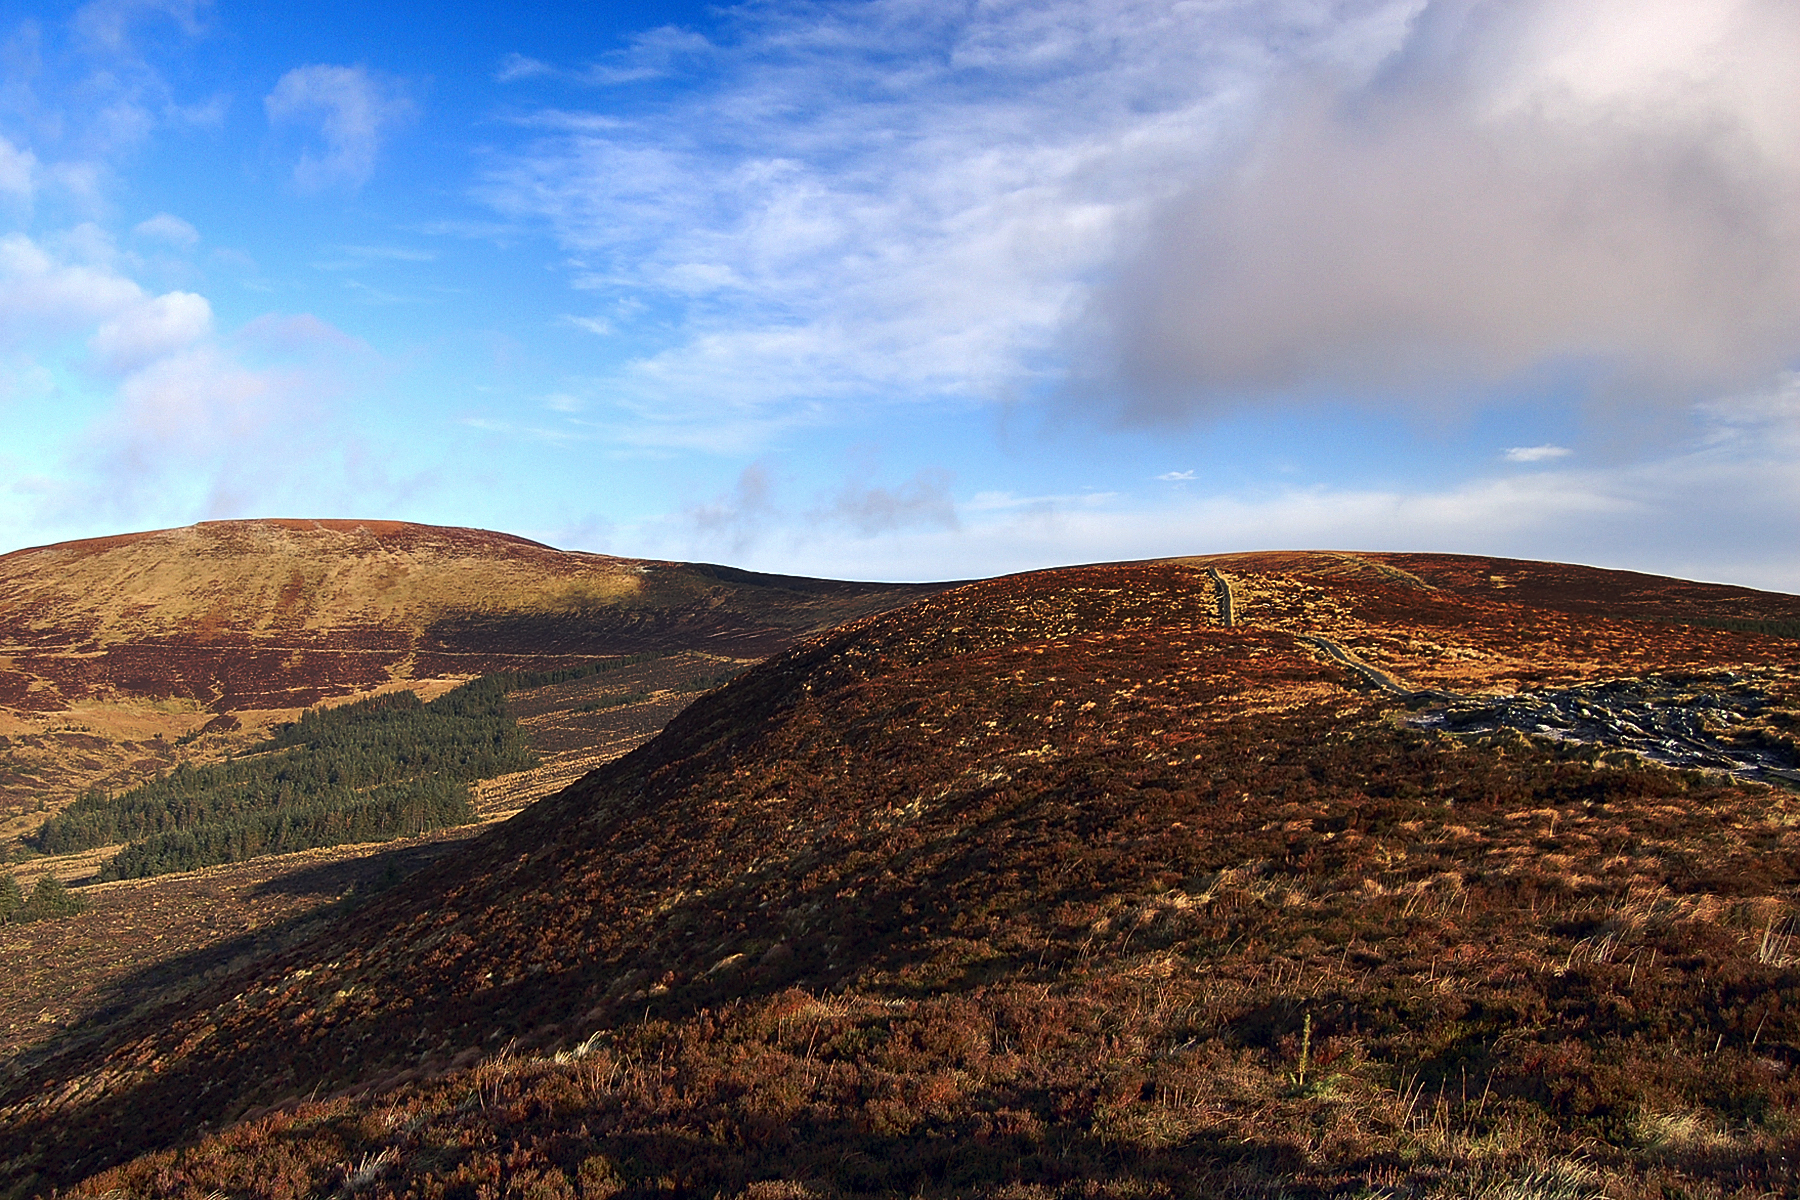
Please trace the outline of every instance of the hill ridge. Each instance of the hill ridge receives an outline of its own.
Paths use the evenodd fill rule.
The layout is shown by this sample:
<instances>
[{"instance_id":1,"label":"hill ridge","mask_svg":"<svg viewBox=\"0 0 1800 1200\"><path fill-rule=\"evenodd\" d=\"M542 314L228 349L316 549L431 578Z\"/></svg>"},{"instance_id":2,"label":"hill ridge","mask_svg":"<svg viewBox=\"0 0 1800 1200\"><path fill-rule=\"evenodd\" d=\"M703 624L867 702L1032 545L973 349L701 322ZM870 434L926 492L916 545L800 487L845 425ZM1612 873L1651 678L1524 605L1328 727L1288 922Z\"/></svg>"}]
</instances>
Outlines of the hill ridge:
<instances>
[{"instance_id":1,"label":"hill ridge","mask_svg":"<svg viewBox=\"0 0 1800 1200\"><path fill-rule=\"evenodd\" d=\"M26 549L0 557L0 738L0 835L21 833L40 800L58 807L89 786L124 788L196 752L224 753L309 706L409 686L436 692L485 672L552 669L598 660L696 650L741 663L759 659L816 630L930 592L934 586L802 580L695 565L559 550L515 535L411 523L281 519L218 522Z\"/></svg>"},{"instance_id":2,"label":"hill ridge","mask_svg":"<svg viewBox=\"0 0 1800 1200\"><path fill-rule=\"evenodd\" d=\"M1406 712L1300 642L1312 628L1416 679L1548 684L1589 680L1595 662L1640 675L1731 671L1771 697L1751 736L1790 737L1799 694L1792 643L1721 630L1576 616L1382 578L1330 577L1238 561L1247 622L1224 627L1211 577L1195 563L1122 564L1031 573L968 585L814 636L684 710L656 739L405 881L331 932L17 1081L6 1095L0 1150L70 1183L129 1151L191 1143L198 1123L241 1122L176 1159L151 1156L91 1185L137 1188L161 1170L195 1188L278 1153L318 1189L350 1177L356 1156L397 1164L382 1188L568 1187L607 1171L626 1192L731 1190L776 1177L824 1194L1020 1186L1073 1190L1084 1180L1176 1193L1335 1194L1395 1163L1504 1184L1586 1155L1623 1190L1686 1171L1779 1191L1796 1135L1773 1117L1734 1127L1713 1157L1672 1158L1636 1129L1721 1107L1724 1086L1777 1114L1800 1104L1800 975L1771 934L1793 918L1800 859L1793 794L1650 766L1601 746L1557 745L1502 732L1460 738L1407 725ZM1437 1097L1430 1136L1412 1120L1422 1075ZM288 1049L285 1074L265 1069L271 1029Z\"/></svg>"}]
</instances>

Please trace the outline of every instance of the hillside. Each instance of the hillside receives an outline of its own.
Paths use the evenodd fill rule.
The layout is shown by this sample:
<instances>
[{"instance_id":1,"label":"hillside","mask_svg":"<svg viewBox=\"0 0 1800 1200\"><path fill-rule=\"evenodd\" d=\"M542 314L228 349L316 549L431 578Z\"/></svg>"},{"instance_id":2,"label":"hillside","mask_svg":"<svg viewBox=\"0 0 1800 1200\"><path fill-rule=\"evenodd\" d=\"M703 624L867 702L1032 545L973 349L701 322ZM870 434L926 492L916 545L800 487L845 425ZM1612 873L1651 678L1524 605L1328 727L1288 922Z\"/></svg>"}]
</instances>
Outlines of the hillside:
<instances>
[{"instance_id":1,"label":"hillside","mask_svg":"<svg viewBox=\"0 0 1800 1200\"><path fill-rule=\"evenodd\" d=\"M1072 569L977 583L859 621L788 650L685 710L652 742L435 861L308 941L254 955L160 1009L88 1022L18 1060L0 1101L0 1161L20 1196L78 1184L78 1195L392 1195L1229 1195L1756 1196L1794 1192L1800 1112L1800 798L1791 787L1800 712L1800 641L1687 623L1711 602L1748 621L1788 620L1795 598L1646 580L1626 614L1492 585L1502 563L1291 553ZM1647 760L1633 740L1658 753L1705 756L1713 771L1677 770ZM1540 718L1560 704L1583 715L1558 727Z\"/></svg>"},{"instance_id":2,"label":"hillside","mask_svg":"<svg viewBox=\"0 0 1800 1200\"><path fill-rule=\"evenodd\" d=\"M220 522L28 549L0 556L0 836L21 833L89 786L124 787L188 759L248 744L267 727L322 702L409 685L429 699L461 680L492 671L546 669L603 658L686 654L690 673L704 676L766 656L813 632L927 593L929 588L796 579L695 564L643 561L563 551L509 535L393 522L264 520Z\"/></svg>"}]
</instances>

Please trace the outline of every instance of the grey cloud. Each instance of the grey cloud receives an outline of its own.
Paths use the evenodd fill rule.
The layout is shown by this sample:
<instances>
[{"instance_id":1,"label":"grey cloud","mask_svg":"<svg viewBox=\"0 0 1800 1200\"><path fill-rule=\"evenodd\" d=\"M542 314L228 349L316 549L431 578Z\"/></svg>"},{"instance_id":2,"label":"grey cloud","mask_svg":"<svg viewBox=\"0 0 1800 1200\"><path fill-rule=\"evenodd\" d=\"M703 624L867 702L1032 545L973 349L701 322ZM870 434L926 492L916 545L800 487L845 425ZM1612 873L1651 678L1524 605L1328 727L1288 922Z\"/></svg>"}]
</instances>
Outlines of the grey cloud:
<instances>
[{"instance_id":1,"label":"grey cloud","mask_svg":"<svg viewBox=\"0 0 1800 1200\"><path fill-rule=\"evenodd\" d=\"M1127 419L1157 422L1257 399L1349 394L1434 404L1543 367L1570 366L1617 394L1680 403L1765 380L1800 354L1800 74L1800 11L1785 3L1724 0L1599 0L1585 5L1438 0L1421 13L1402 52L1370 81L1312 78L1291 87L1230 166L1210 173L1161 210L1078 330L1087 354L1077 392L1121 396Z\"/></svg>"},{"instance_id":2,"label":"grey cloud","mask_svg":"<svg viewBox=\"0 0 1800 1200\"><path fill-rule=\"evenodd\" d=\"M728 545L733 552L740 552L756 541L761 533L779 517L774 502L774 479L768 466L756 461L742 470L732 490L708 503L690 506L685 514L688 523L704 542Z\"/></svg>"},{"instance_id":3,"label":"grey cloud","mask_svg":"<svg viewBox=\"0 0 1800 1200\"><path fill-rule=\"evenodd\" d=\"M804 513L778 502L776 476L767 463L758 460L743 469L731 490L706 503L687 507L683 522L700 544L727 547L734 554L741 554L773 534L794 541L807 536L801 530L841 530L864 540L907 530L955 531L960 525L951 491L952 474L940 469L922 469L901 485L888 487L849 482Z\"/></svg>"},{"instance_id":4,"label":"grey cloud","mask_svg":"<svg viewBox=\"0 0 1800 1200\"><path fill-rule=\"evenodd\" d=\"M950 491L951 473L938 469L925 469L897 488L864 487L848 483L829 504L815 513L815 521L844 525L860 536L869 537L908 527L954 529L958 527L956 508Z\"/></svg>"}]
</instances>

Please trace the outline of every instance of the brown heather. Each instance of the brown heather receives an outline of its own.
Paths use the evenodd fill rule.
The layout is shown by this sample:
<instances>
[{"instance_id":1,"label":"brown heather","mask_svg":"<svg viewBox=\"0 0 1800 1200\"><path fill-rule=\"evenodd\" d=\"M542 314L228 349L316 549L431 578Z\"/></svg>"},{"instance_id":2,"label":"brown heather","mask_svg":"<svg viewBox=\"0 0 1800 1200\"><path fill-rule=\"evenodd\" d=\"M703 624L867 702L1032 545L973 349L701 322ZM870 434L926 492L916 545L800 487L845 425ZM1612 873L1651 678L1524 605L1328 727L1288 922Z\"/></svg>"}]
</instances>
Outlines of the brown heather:
<instances>
[{"instance_id":1,"label":"brown heather","mask_svg":"<svg viewBox=\"0 0 1800 1200\"><path fill-rule=\"evenodd\" d=\"M657 739L429 865L307 942L257 958L163 1008L37 1054L0 1094L0 1169L15 1195L489 1197L920 1195L1742 1197L1794 1194L1800 1143L1800 832L1795 791L1649 766L1603 746L1560 746L1511 734L1460 740L1409 726L1409 711L1298 639L1326 635L1409 685L1469 691L1650 674L1696 681L1728 669L1775 699L1759 721L1726 736L1792 748L1800 643L1668 621L1686 615L1789 620L1791 599L1645 580L1622 612L1618 582L1581 569L1409 556L1284 555L1071 569L973 584L805 642L685 709ZM1207 564L1235 582L1241 625L1223 629ZM1502 587L1536 569L1555 585Z\"/></svg>"},{"instance_id":2,"label":"brown heather","mask_svg":"<svg viewBox=\"0 0 1800 1200\"><path fill-rule=\"evenodd\" d=\"M554 669L614 657L701 651L714 659L757 659L845 620L906 602L937 588L799 579L707 566L566 552L506 534L388 521L234 520L61 544L0 554L0 839L19 836L91 785L121 791L185 759L213 757L257 743L272 724L294 719L304 707L405 687L427 699L481 673Z\"/></svg>"}]
</instances>

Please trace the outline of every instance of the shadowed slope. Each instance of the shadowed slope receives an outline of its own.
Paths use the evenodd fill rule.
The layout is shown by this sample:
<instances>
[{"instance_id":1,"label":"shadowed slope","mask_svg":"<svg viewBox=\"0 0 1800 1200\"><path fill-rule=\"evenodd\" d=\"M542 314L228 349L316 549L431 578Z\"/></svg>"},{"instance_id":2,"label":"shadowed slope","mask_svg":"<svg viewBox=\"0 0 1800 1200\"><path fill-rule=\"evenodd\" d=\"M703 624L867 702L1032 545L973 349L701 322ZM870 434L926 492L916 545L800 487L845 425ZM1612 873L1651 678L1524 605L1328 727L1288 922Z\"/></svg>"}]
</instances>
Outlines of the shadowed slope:
<instances>
[{"instance_id":1,"label":"shadowed slope","mask_svg":"<svg viewBox=\"0 0 1800 1200\"><path fill-rule=\"evenodd\" d=\"M726 1191L760 1178L805 1179L816 1191L942 1193L1014 1183L1055 1189L1103 1179L1141 1190L1327 1193L1396 1165L1504 1182L1582 1159L1629 1183L1697 1175L1771 1188L1793 1135L1771 1117L1798 1103L1800 980L1786 948L1800 867L1792 795L1511 739L1470 743L1407 728L1400 712L1257 611L1326 622L1346 642L1435 593L1395 579L1327 583L1278 561L1219 561L1237 579L1258 573L1236 629L1220 625L1213 581L1199 566L1127 563L971 584L790 650L686 710L658 739L422 872L314 943L252 969L108 1042L45 1064L8 1088L0 1156L44 1187L278 1105L179 1157L157 1154L91 1185L170 1195L258 1178L257 1195L304 1194L345 1184L439 1196L479 1187ZM1672 627L1663 643L1632 625L1639 668L1753 674L1793 720L1792 655L1768 638ZM1507 670L1525 661L1504 606L1439 596L1461 614L1469 654L1495 635ZM1534 670L1567 671L1559 652L1628 635L1601 620L1547 640ZM586 1039L584 1057L530 1058Z\"/></svg>"}]
</instances>

